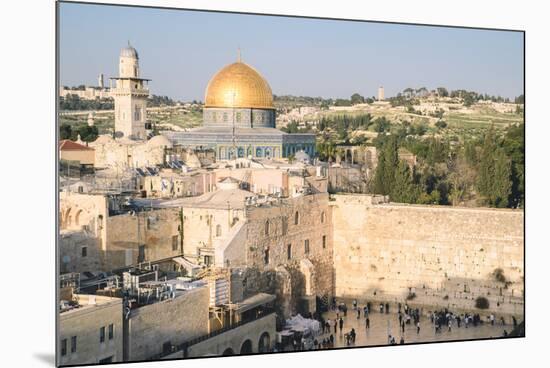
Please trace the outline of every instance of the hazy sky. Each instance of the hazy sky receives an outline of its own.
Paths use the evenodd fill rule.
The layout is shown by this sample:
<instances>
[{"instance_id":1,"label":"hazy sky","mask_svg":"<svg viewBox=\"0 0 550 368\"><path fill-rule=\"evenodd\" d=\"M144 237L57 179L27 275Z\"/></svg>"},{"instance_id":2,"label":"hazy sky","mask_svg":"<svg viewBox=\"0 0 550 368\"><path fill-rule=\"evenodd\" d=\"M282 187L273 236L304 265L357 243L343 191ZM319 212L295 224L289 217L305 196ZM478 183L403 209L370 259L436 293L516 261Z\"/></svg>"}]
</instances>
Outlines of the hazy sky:
<instances>
[{"instance_id":1,"label":"hazy sky","mask_svg":"<svg viewBox=\"0 0 550 368\"><path fill-rule=\"evenodd\" d=\"M150 87L152 93L183 100L203 100L205 87L213 74L225 65L235 61L240 46L243 61L255 67L269 81L274 94L284 94L347 98L355 92L368 96L376 95L378 86L383 85L388 97L408 87L432 89L442 85L450 89L464 89L512 98L523 93L523 34L518 32L478 30L263 16L61 3L60 8L60 85L97 85L97 74L104 73L106 78L117 75L119 50L129 42L138 50L142 77L151 78Z\"/></svg>"}]
</instances>

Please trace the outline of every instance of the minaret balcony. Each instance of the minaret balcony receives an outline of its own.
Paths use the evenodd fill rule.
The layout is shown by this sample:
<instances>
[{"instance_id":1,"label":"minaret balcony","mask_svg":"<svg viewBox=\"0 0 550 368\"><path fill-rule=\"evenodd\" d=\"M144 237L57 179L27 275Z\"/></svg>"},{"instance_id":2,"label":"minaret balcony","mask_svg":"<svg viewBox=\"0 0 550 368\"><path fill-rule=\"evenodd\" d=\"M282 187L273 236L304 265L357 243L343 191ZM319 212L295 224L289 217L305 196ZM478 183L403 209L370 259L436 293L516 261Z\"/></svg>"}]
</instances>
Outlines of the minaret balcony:
<instances>
[{"instance_id":1,"label":"minaret balcony","mask_svg":"<svg viewBox=\"0 0 550 368\"><path fill-rule=\"evenodd\" d=\"M149 89L145 88L137 88L139 89L133 88L115 88L111 91L113 95L126 95L130 94L137 95L149 96Z\"/></svg>"}]
</instances>

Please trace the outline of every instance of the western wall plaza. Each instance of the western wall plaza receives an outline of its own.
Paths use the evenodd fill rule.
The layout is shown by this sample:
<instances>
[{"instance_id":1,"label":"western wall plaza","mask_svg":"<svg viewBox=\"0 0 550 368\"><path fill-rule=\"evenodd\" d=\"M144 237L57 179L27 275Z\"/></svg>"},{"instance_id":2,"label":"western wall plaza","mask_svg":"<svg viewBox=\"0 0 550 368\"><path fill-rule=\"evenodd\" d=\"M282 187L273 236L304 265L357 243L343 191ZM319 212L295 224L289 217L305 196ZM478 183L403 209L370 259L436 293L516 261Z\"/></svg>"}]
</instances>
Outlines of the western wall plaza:
<instances>
[{"instance_id":1,"label":"western wall plaza","mask_svg":"<svg viewBox=\"0 0 550 368\"><path fill-rule=\"evenodd\" d=\"M156 78L148 73L137 49L129 42L110 58L119 68L106 84L102 73L96 86L81 88L61 87L59 158L58 313L57 354L61 365L138 361L442 341L499 338L521 335L524 318L524 214L521 182L512 180L502 196L483 195L482 177L469 162L482 161L491 134L511 140L513 129L521 129L523 102L492 100L439 89L409 89L393 97L380 85L372 98L352 96L349 103L308 100L297 102L287 97L274 95L260 65L250 65L239 50L232 58L216 60L220 69L204 82L204 100L191 102L161 101L149 91ZM482 142L472 148L463 140L469 135L453 120L457 115L472 119L481 112L498 116ZM70 108L75 101L105 101L107 108Z\"/></svg>"}]
</instances>

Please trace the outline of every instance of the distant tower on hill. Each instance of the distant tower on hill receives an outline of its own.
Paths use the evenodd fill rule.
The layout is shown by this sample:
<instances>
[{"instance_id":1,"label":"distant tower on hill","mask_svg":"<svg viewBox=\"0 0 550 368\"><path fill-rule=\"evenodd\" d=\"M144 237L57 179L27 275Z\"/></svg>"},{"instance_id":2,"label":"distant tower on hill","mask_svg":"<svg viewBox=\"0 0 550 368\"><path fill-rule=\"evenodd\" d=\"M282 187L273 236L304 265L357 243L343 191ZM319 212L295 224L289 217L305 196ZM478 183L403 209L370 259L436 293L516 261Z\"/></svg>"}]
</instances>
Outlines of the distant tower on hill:
<instances>
[{"instance_id":1,"label":"distant tower on hill","mask_svg":"<svg viewBox=\"0 0 550 368\"><path fill-rule=\"evenodd\" d=\"M378 101L383 101L384 99L384 87L382 86L381 85L378 89Z\"/></svg>"},{"instance_id":2,"label":"distant tower on hill","mask_svg":"<svg viewBox=\"0 0 550 368\"><path fill-rule=\"evenodd\" d=\"M139 57L137 51L128 43L128 47L121 49L119 61L119 77L110 78L116 80L116 86L111 93L114 99L115 105L115 137L127 137L131 139L139 140L146 139L146 132L145 128L146 118L146 107L149 91L146 84L150 79L144 79L139 77Z\"/></svg>"},{"instance_id":3,"label":"distant tower on hill","mask_svg":"<svg viewBox=\"0 0 550 368\"><path fill-rule=\"evenodd\" d=\"M102 73L98 75L98 85L102 90L104 87L104 76Z\"/></svg>"},{"instance_id":4,"label":"distant tower on hill","mask_svg":"<svg viewBox=\"0 0 550 368\"><path fill-rule=\"evenodd\" d=\"M94 114L93 112L89 112L87 119L87 123L90 127L94 126Z\"/></svg>"}]
</instances>

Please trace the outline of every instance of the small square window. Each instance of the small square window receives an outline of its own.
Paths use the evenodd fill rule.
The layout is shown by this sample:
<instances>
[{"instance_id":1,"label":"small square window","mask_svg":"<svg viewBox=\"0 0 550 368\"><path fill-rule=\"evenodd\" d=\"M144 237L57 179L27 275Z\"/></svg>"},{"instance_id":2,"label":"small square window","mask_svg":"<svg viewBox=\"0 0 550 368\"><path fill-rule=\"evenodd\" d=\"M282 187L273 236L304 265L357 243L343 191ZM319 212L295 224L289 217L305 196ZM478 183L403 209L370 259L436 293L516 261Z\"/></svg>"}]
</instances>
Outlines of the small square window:
<instances>
[{"instance_id":1,"label":"small square window","mask_svg":"<svg viewBox=\"0 0 550 368\"><path fill-rule=\"evenodd\" d=\"M114 325L112 324L111 323L108 327L108 336L109 340L112 340L114 337Z\"/></svg>"},{"instance_id":2,"label":"small square window","mask_svg":"<svg viewBox=\"0 0 550 368\"><path fill-rule=\"evenodd\" d=\"M85 245L83 248L82 246L81 253L82 257L87 257L87 248Z\"/></svg>"}]
</instances>

